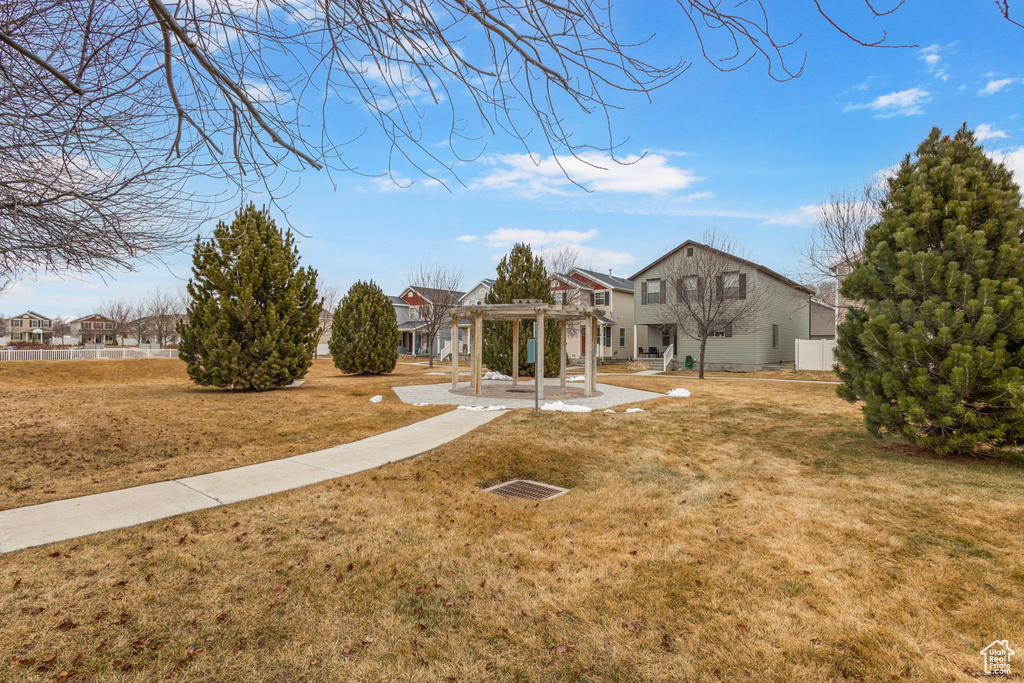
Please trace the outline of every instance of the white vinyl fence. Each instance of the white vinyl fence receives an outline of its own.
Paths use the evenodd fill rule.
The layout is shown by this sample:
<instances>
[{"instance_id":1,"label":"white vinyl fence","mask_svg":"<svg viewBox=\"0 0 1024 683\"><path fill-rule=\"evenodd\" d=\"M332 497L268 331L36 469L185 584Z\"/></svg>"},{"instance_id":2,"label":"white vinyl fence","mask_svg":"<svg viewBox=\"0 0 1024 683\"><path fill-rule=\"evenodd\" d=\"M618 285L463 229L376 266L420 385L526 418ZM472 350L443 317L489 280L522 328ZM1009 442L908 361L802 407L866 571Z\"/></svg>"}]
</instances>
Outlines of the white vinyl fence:
<instances>
[{"instance_id":1,"label":"white vinyl fence","mask_svg":"<svg viewBox=\"0 0 1024 683\"><path fill-rule=\"evenodd\" d=\"M835 362L834 353L837 344L835 340L827 339L811 340L796 339L795 370L831 370Z\"/></svg>"},{"instance_id":2,"label":"white vinyl fence","mask_svg":"<svg viewBox=\"0 0 1024 683\"><path fill-rule=\"evenodd\" d=\"M154 358L178 358L178 349L137 349L133 348L119 349L99 349L71 348L67 349L12 350L0 349L0 361L19 360L65 360L88 359L131 359Z\"/></svg>"}]
</instances>

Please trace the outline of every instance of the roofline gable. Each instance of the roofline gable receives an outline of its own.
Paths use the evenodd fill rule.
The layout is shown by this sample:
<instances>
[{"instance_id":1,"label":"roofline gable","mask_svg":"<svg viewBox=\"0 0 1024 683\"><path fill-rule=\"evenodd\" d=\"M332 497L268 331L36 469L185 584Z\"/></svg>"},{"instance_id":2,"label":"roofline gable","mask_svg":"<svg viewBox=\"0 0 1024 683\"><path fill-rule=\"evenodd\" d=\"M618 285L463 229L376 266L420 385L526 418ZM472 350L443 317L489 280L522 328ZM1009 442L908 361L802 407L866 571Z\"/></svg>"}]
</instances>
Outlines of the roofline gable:
<instances>
[{"instance_id":1,"label":"roofline gable","mask_svg":"<svg viewBox=\"0 0 1024 683\"><path fill-rule=\"evenodd\" d=\"M646 266L633 275L629 279L634 280L647 271L675 254L685 247L693 246L709 250L748 266L798 290L802 291L810 295L814 293L812 289L786 277L767 267L692 240L687 240Z\"/></svg>"}]
</instances>

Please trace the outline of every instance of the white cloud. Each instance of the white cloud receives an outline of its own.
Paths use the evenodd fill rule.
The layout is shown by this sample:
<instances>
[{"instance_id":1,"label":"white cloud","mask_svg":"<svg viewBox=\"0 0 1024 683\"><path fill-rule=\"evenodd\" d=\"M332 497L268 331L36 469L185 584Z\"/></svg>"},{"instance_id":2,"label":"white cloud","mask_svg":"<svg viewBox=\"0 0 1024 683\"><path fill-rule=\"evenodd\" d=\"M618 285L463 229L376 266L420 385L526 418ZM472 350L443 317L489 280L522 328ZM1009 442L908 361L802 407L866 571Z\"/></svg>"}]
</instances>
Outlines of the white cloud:
<instances>
[{"instance_id":1,"label":"white cloud","mask_svg":"<svg viewBox=\"0 0 1024 683\"><path fill-rule=\"evenodd\" d=\"M1015 182L1019 185L1024 185L1024 146L1018 146L987 152L988 156L994 160L1003 164L1013 173Z\"/></svg>"},{"instance_id":2,"label":"white cloud","mask_svg":"<svg viewBox=\"0 0 1024 683\"><path fill-rule=\"evenodd\" d=\"M793 211L774 215L764 220L764 224L771 225L792 226L807 225L816 221L816 213L819 207L816 205L804 205Z\"/></svg>"},{"instance_id":3,"label":"white cloud","mask_svg":"<svg viewBox=\"0 0 1024 683\"><path fill-rule=\"evenodd\" d=\"M586 245L574 245L578 251L580 262L588 265L597 270L604 271L621 268L634 263L636 258L633 254L611 250L596 248ZM545 249L541 249L538 253L545 258L558 251L558 247L552 247Z\"/></svg>"},{"instance_id":4,"label":"white cloud","mask_svg":"<svg viewBox=\"0 0 1024 683\"><path fill-rule=\"evenodd\" d=\"M630 155L618 160L597 152L588 152L575 157L570 155L554 155L537 159L527 154L501 155L491 160L499 167L477 179L473 186L479 188L510 190L529 196L548 194L570 195L574 190L573 181L595 192L660 195L683 189L700 180L692 171L670 165L665 154L651 153L644 156Z\"/></svg>"},{"instance_id":5,"label":"white cloud","mask_svg":"<svg viewBox=\"0 0 1024 683\"><path fill-rule=\"evenodd\" d=\"M455 238L456 241L466 242L468 243L477 240L477 235L466 234Z\"/></svg>"},{"instance_id":6,"label":"white cloud","mask_svg":"<svg viewBox=\"0 0 1024 683\"><path fill-rule=\"evenodd\" d=\"M519 242L525 242L535 247L560 246L566 244L575 244L592 239L598 235L598 231L594 228L585 232L569 230L546 231L542 230L500 228L485 236L489 247L510 247Z\"/></svg>"},{"instance_id":7,"label":"white cloud","mask_svg":"<svg viewBox=\"0 0 1024 683\"><path fill-rule=\"evenodd\" d=\"M994 130L990 124L986 123L982 123L975 128L975 137L980 141L984 141L989 139L1008 138L1009 136L1005 131L999 130Z\"/></svg>"},{"instance_id":8,"label":"white cloud","mask_svg":"<svg viewBox=\"0 0 1024 683\"><path fill-rule=\"evenodd\" d=\"M924 113L920 105L931 101L931 93L920 87L916 87L905 90L894 92L880 96L868 103L849 104L844 108L844 112L865 109L871 109L879 112L875 117L884 118L896 116L910 116Z\"/></svg>"},{"instance_id":9,"label":"white cloud","mask_svg":"<svg viewBox=\"0 0 1024 683\"><path fill-rule=\"evenodd\" d=\"M937 44L933 44L920 50L919 54L919 58L927 64L929 72L943 81L948 81L949 77L945 71L940 65L942 58L939 53L942 48Z\"/></svg>"},{"instance_id":10,"label":"white cloud","mask_svg":"<svg viewBox=\"0 0 1024 683\"><path fill-rule=\"evenodd\" d=\"M984 88L978 91L978 94L984 96L989 96L995 94L1009 85L1015 82L1016 79L1012 78L1003 78L1005 79L990 80Z\"/></svg>"}]
</instances>

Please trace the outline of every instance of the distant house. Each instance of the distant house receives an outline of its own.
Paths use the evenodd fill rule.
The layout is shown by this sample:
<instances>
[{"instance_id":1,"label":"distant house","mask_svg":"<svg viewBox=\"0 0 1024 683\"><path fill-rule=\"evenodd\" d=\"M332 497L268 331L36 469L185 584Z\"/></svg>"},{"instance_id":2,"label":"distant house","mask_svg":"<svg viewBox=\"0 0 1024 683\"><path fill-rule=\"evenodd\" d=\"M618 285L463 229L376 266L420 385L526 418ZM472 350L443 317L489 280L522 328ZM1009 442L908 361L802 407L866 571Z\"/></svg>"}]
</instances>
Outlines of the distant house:
<instances>
[{"instance_id":1,"label":"distant house","mask_svg":"<svg viewBox=\"0 0 1024 683\"><path fill-rule=\"evenodd\" d=\"M333 312L325 308L321 308L319 315L319 329L318 346L328 344L331 336L333 323Z\"/></svg>"},{"instance_id":2,"label":"distant house","mask_svg":"<svg viewBox=\"0 0 1024 683\"><path fill-rule=\"evenodd\" d=\"M405 322L399 320L400 341L399 346L399 353L407 355L437 355L451 338L450 326L446 324L442 325L433 342L434 349L427 348L427 339L429 311L435 306L439 306L447 310L461 302L467 293L459 291L445 290L415 286L408 286L398 298L407 308ZM392 297L392 302L396 307L396 315L400 312Z\"/></svg>"},{"instance_id":3,"label":"distant house","mask_svg":"<svg viewBox=\"0 0 1024 683\"><path fill-rule=\"evenodd\" d=\"M715 250L716 258L721 257L734 264L735 269L722 274L737 285L731 286L726 282L720 285L721 296L745 297L747 291L759 292L768 297L768 303L752 326L755 331L743 334L733 334L731 329L717 330L707 344L705 368L709 370L748 371L760 370L764 366L795 361L795 339L811 339L811 297L813 290L759 264ZM667 297L677 295L674 284L669 281L673 274L686 273L688 259L700 257L698 250L711 249L705 245L688 240L640 270L630 278L634 286L634 307L637 355L658 358L671 346L674 353L673 367L680 367L688 356L696 359L699 355L699 342L665 325L664 305Z\"/></svg>"},{"instance_id":4,"label":"distant house","mask_svg":"<svg viewBox=\"0 0 1024 683\"><path fill-rule=\"evenodd\" d=\"M812 299L810 302L810 339L835 339L836 321L837 311L835 307Z\"/></svg>"},{"instance_id":5,"label":"distant house","mask_svg":"<svg viewBox=\"0 0 1024 683\"><path fill-rule=\"evenodd\" d=\"M130 321L125 327L128 334L124 337L123 342L126 346L138 346L142 348L158 348L180 343L180 336L177 330L177 324L185 319L185 315L177 313L146 316Z\"/></svg>"},{"instance_id":6,"label":"distant house","mask_svg":"<svg viewBox=\"0 0 1024 683\"><path fill-rule=\"evenodd\" d=\"M78 338L80 344L109 344L115 342L114 332L116 323L103 315L94 313L69 321L72 337Z\"/></svg>"},{"instance_id":7,"label":"distant house","mask_svg":"<svg viewBox=\"0 0 1024 683\"><path fill-rule=\"evenodd\" d=\"M598 357L604 359L627 359L633 356L634 322L634 289L631 281L612 275L611 271L604 273L575 267L567 273L553 276L548 286L556 305L573 305L598 306L606 309L606 314L598 319ZM589 348L585 327L581 325L578 329L568 331L566 352L569 359L584 358L584 349Z\"/></svg>"},{"instance_id":8,"label":"distant house","mask_svg":"<svg viewBox=\"0 0 1024 683\"><path fill-rule=\"evenodd\" d=\"M485 278L463 295L462 299L459 301L459 305L477 305L484 304L487 296L494 284L495 279Z\"/></svg>"},{"instance_id":9,"label":"distant house","mask_svg":"<svg viewBox=\"0 0 1024 683\"><path fill-rule=\"evenodd\" d=\"M30 310L18 316L13 317L8 320L8 326L11 342L21 341L28 342L32 341L46 343L52 343L54 332L54 320Z\"/></svg>"}]
</instances>

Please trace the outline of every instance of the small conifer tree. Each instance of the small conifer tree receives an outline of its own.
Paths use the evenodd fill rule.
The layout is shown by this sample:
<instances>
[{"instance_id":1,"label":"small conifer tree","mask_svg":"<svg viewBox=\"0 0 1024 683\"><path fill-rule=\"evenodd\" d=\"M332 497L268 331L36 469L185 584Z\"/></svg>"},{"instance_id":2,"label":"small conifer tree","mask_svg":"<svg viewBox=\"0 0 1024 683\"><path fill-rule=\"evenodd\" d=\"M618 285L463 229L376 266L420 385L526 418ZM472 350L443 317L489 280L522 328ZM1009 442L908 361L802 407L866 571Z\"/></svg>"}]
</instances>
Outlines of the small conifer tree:
<instances>
[{"instance_id":1,"label":"small conifer tree","mask_svg":"<svg viewBox=\"0 0 1024 683\"><path fill-rule=\"evenodd\" d=\"M318 312L322 304L318 299L316 270L299 266L299 257L291 232L282 233L265 210L258 210L251 204L238 212L231 223L219 222L209 240L197 238L194 250L192 276L187 287L190 297L186 321L179 324L180 343L179 356L186 362L189 376L196 384L238 390L266 390L284 386L304 376L311 364L319 327Z\"/></svg>"},{"instance_id":2,"label":"small conifer tree","mask_svg":"<svg viewBox=\"0 0 1024 683\"><path fill-rule=\"evenodd\" d=\"M965 125L951 138L934 129L912 157L908 154L889 183L879 222L867 231L863 257L842 284L842 294L864 305L851 311L839 329L840 397L862 402L867 428L881 436L900 439L944 453L974 453L984 449L1022 443L1024 432L1024 249L1021 238L1024 222L1020 190L1004 165L989 159Z\"/></svg>"},{"instance_id":3,"label":"small conifer tree","mask_svg":"<svg viewBox=\"0 0 1024 683\"><path fill-rule=\"evenodd\" d=\"M512 303L516 299L536 299L548 303L554 303L550 292L548 276L542 257L534 256L531 248L526 243L518 243L501 260L498 266L496 279L486 298L488 304ZM485 325L483 345L483 363L490 369L507 375L513 372L512 355L513 323L501 321L487 321ZM560 371L560 329L557 321L548 321L545 325L545 376L553 376ZM521 373L530 376L535 374L534 363L526 363L526 340L533 337L533 325L528 321L521 321L519 358Z\"/></svg>"},{"instance_id":4,"label":"small conifer tree","mask_svg":"<svg viewBox=\"0 0 1024 683\"><path fill-rule=\"evenodd\" d=\"M353 374L386 374L392 372L396 366L398 357L399 334L395 310L389 299L372 280L368 282L355 282L334 313L329 347L336 367L344 373Z\"/></svg>"}]
</instances>

